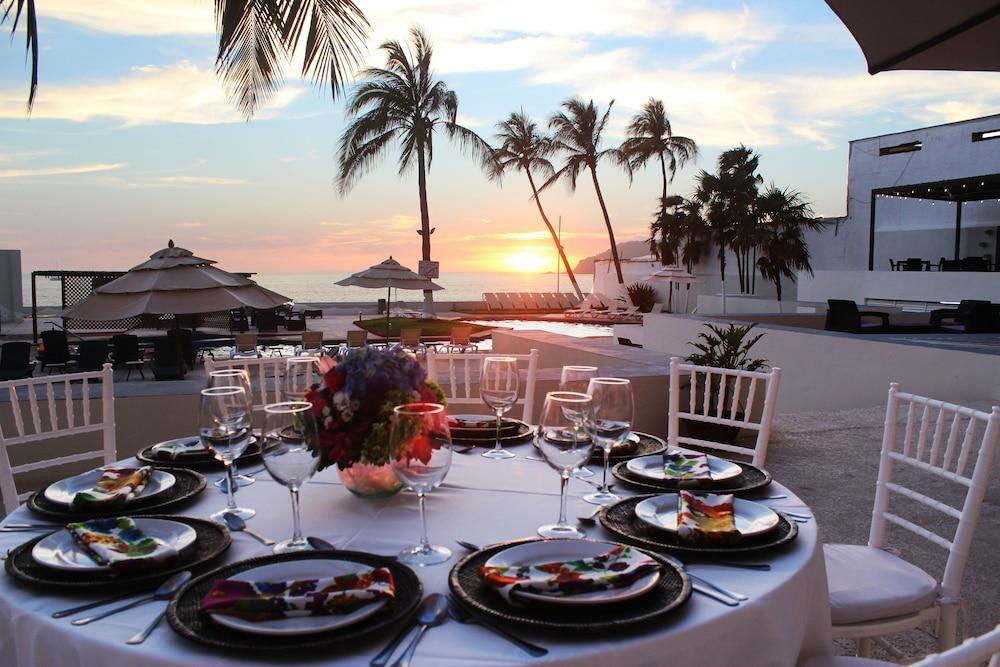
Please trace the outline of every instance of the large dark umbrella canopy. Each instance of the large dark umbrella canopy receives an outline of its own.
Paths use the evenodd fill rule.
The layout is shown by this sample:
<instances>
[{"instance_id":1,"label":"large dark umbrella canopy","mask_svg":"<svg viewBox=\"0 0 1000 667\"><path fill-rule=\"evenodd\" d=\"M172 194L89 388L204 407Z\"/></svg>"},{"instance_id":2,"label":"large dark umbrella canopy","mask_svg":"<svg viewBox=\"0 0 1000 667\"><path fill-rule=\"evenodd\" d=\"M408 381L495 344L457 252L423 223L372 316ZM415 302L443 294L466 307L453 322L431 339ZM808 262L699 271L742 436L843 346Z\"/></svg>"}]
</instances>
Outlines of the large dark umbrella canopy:
<instances>
[{"instance_id":1,"label":"large dark umbrella canopy","mask_svg":"<svg viewBox=\"0 0 1000 667\"><path fill-rule=\"evenodd\" d=\"M395 260L391 257L378 264L334 283L341 286L355 286L367 288L387 288L386 313L386 338L389 339L390 318L388 305L391 301L391 288L415 290L439 290L444 288L425 277L412 271Z\"/></svg>"},{"instance_id":2,"label":"large dark umbrella canopy","mask_svg":"<svg viewBox=\"0 0 1000 667\"><path fill-rule=\"evenodd\" d=\"M196 314L220 311L243 307L267 309L289 302L289 298L260 286L254 281L242 276L224 271L214 266L215 261L198 257L188 250L176 247L171 240L167 247L151 255L149 260L134 267L118 278L98 288L88 298L64 310L62 316L85 320L103 320L122 319L143 314Z\"/></svg>"},{"instance_id":3,"label":"large dark umbrella canopy","mask_svg":"<svg viewBox=\"0 0 1000 667\"><path fill-rule=\"evenodd\" d=\"M891 70L931 70L1000 71L1000 0L962 0L958 3L933 0L826 0L828 4L852 34L864 53L871 74Z\"/></svg>"}]
</instances>

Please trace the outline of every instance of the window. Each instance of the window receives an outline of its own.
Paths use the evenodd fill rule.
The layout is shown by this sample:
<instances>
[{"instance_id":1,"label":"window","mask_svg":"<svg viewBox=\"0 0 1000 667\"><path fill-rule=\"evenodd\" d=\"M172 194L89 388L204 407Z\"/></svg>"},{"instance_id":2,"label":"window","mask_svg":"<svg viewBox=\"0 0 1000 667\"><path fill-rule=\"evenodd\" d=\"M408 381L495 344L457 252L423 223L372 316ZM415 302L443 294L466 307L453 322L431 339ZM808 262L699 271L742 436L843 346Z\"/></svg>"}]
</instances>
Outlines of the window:
<instances>
[{"instance_id":1,"label":"window","mask_svg":"<svg viewBox=\"0 0 1000 667\"><path fill-rule=\"evenodd\" d=\"M879 150L879 155L883 156L918 151L922 149L922 141L914 141L894 146L882 147Z\"/></svg>"},{"instance_id":2,"label":"window","mask_svg":"<svg viewBox=\"0 0 1000 667\"><path fill-rule=\"evenodd\" d=\"M975 142L993 139L1000 139L1000 129L996 129L992 130L975 132L972 133L972 141Z\"/></svg>"}]
</instances>

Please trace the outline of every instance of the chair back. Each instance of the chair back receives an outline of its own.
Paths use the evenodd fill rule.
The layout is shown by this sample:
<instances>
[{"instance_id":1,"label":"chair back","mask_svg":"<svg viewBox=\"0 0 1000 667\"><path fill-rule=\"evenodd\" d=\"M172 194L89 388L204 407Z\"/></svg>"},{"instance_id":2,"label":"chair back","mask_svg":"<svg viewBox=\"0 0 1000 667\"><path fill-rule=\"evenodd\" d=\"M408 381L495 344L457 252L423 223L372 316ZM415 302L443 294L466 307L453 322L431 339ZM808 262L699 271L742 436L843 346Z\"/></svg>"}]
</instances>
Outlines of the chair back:
<instances>
[{"instance_id":1,"label":"chair back","mask_svg":"<svg viewBox=\"0 0 1000 667\"><path fill-rule=\"evenodd\" d=\"M855 302L850 300L828 299L828 308L825 323L825 329L829 331L837 331L855 333L859 331L861 320L858 307Z\"/></svg>"},{"instance_id":2,"label":"chair back","mask_svg":"<svg viewBox=\"0 0 1000 667\"><path fill-rule=\"evenodd\" d=\"M252 354L256 355L258 352L258 335L255 333L241 333L235 335L234 340L237 353L244 354Z\"/></svg>"},{"instance_id":3,"label":"chair back","mask_svg":"<svg viewBox=\"0 0 1000 667\"><path fill-rule=\"evenodd\" d=\"M286 358L283 385L283 395L282 400L304 400L305 393L315 384L321 382L323 376L316 363L319 357L315 356L300 355Z\"/></svg>"},{"instance_id":4,"label":"chair back","mask_svg":"<svg viewBox=\"0 0 1000 667\"><path fill-rule=\"evenodd\" d=\"M903 264L903 271L922 271L924 268L924 262L922 258L916 257L907 258Z\"/></svg>"},{"instance_id":5,"label":"chair back","mask_svg":"<svg viewBox=\"0 0 1000 667\"><path fill-rule=\"evenodd\" d=\"M44 349L43 360L43 364L64 364L68 362L70 358L67 336L66 332L59 330L48 330L40 333Z\"/></svg>"},{"instance_id":6,"label":"chair back","mask_svg":"<svg viewBox=\"0 0 1000 667\"><path fill-rule=\"evenodd\" d=\"M95 371L101 369L103 365L108 362L108 345L107 341L99 340L84 340L79 345L79 351L77 361L78 368L82 371Z\"/></svg>"},{"instance_id":7,"label":"chair back","mask_svg":"<svg viewBox=\"0 0 1000 667\"><path fill-rule=\"evenodd\" d=\"M963 271L986 272L990 270L990 263L985 258L977 256L969 256L961 259L961 270Z\"/></svg>"},{"instance_id":8,"label":"chair back","mask_svg":"<svg viewBox=\"0 0 1000 667\"><path fill-rule=\"evenodd\" d=\"M400 345L405 348L415 348L420 346L421 330L420 328L414 328L402 328L400 331Z\"/></svg>"},{"instance_id":9,"label":"chair back","mask_svg":"<svg viewBox=\"0 0 1000 667\"><path fill-rule=\"evenodd\" d=\"M0 383L0 393L8 394L14 428L12 432L0 432L0 490L6 514L12 512L29 493L18 494L14 476L41 469L94 459L102 459L105 466L116 460L113 372L111 364L104 364L102 370L94 372L53 375L40 378L9 381ZM101 448L12 466L8 452L8 447L90 432L100 432L102 436ZM94 414L90 392L91 382L101 382L99 414ZM78 396L75 397L71 383L80 382Z\"/></svg>"},{"instance_id":10,"label":"chair back","mask_svg":"<svg viewBox=\"0 0 1000 667\"><path fill-rule=\"evenodd\" d=\"M499 299L496 293L483 293L483 298L489 311L502 311L504 308Z\"/></svg>"},{"instance_id":11,"label":"chair back","mask_svg":"<svg viewBox=\"0 0 1000 667\"><path fill-rule=\"evenodd\" d=\"M462 346L469 345L473 328L470 326L454 326L450 333L450 345L460 345Z\"/></svg>"},{"instance_id":12,"label":"chair back","mask_svg":"<svg viewBox=\"0 0 1000 667\"><path fill-rule=\"evenodd\" d=\"M505 311L513 311L518 309L508 293L496 293L496 296L501 306L501 309Z\"/></svg>"},{"instance_id":13,"label":"chair back","mask_svg":"<svg viewBox=\"0 0 1000 667\"><path fill-rule=\"evenodd\" d=\"M750 371L684 364L678 356L670 359L670 384L668 426L668 444L672 447L688 445L752 456L752 465L760 467L765 464L774 412L780 383L781 368L773 368L768 372ZM679 431L681 418L691 421L757 431L757 436L753 448L680 435ZM681 372L690 376L689 399L687 409L682 411L680 406ZM763 405L759 413L756 409L757 399L763 395Z\"/></svg>"},{"instance_id":14,"label":"chair back","mask_svg":"<svg viewBox=\"0 0 1000 667\"><path fill-rule=\"evenodd\" d=\"M429 349L427 353L427 366L428 378L438 383L445 394L449 406L462 405L473 405L485 407L478 393L478 387L482 372L483 362L487 355L473 352L467 353L441 354ZM531 424L533 415L535 388L538 366L538 350L533 349L527 354L503 354L502 356L516 358L520 367L525 365L525 374L521 379L521 394L515 405L522 405L522 420Z\"/></svg>"},{"instance_id":15,"label":"chair back","mask_svg":"<svg viewBox=\"0 0 1000 667\"><path fill-rule=\"evenodd\" d=\"M248 319L245 311L241 308L239 309L234 309L229 311L229 330L232 331L246 332L249 327Z\"/></svg>"},{"instance_id":16,"label":"chair back","mask_svg":"<svg viewBox=\"0 0 1000 667\"><path fill-rule=\"evenodd\" d=\"M575 307L573 302L566 293L555 293L554 296L556 299L559 309L563 310L567 310Z\"/></svg>"},{"instance_id":17,"label":"chair back","mask_svg":"<svg viewBox=\"0 0 1000 667\"><path fill-rule=\"evenodd\" d=\"M276 332L278 324L278 317L275 310L257 310L255 313L255 318L256 326L259 332Z\"/></svg>"},{"instance_id":18,"label":"chair back","mask_svg":"<svg viewBox=\"0 0 1000 667\"><path fill-rule=\"evenodd\" d=\"M320 350L323 346L324 342L323 337L324 335L322 331L312 331L306 330L302 335L301 346L303 350Z\"/></svg>"},{"instance_id":19,"label":"chair back","mask_svg":"<svg viewBox=\"0 0 1000 667\"><path fill-rule=\"evenodd\" d=\"M367 344L367 337L368 333L367 330L360 329L358 330L348 330L346 334L346 344L348 348L354 348L365 347Z\"/></svg>"},{"instance_id":20,"label":"chair back","mask_svg":"<svg viewBox=\"0 0 1000 667\"><path fill-rule=\"evenodd\" d=\"M112 337L112 347L115 365L124 364L130 362L141 361L141 356L138 337L130 334L118 334Z\"/></svg>"},{"instance_id":21,"label":"chair back","mask_svg":"<svg viewBox=\"0 0 1000 667\"><path fill-rule=\"evenodd\" d=\"M31 343L24 341L14 341L5 343L0 346L0 370L7 371L27 371L30 367Z\"/></svg>"},{"instance_id":22,"label":"chair back","mask_svg":"<svg viewBox=\"0 0 1000 667\"><path fill-rule=\"evenodd\" d=\"M183 361L189 369L193 368L195 364L195 352L193 344L193 335L191 329L169 329L166 334L168 340L174 340Z\"/></svg>"},{"instance_id":23,"label":"chair back","mask_svg":"<svg viewBox=\"0 0 1000 667\"><path fill-rule=\"evenodd\" d=\"M1000 625L997 625L994 629L982 635L968 639L960 645L950 649L942 653L929 655L918 662L912 664L912 667L978 667L989 659L988 667L1000 667Z\"/></svg>"},{"instance_id":24,"label":"chair back","mask_svg":"<svg viewBox=\"0 0 1000 667\"><path fill-rule=\"evenodd\" d=\"M945 259L943 256L940 260L938 265L939 271L961 271L962 269L961 260L951 259Z\"/></svg>"},{"instance_id":25,"label":"chair back","mask_svg":"<svg viewBox=\"0 0 1000 667\"><path fill-rule=\"evenodd\" d=\"M892 383L889 388L880 464L868 545L879 549L887 546L887 527L892 524L924 538L948 551L944 575L941 581L940 598L953 603L958 599L962 577L1000 438L1000 407L993 407L990 413L899 391L899 383ZM960 509L903 486L893 475L896 465L908 466L953 483L965 496ZM890 511L890 499L898 497L940 512L958 521L956 532L948 539ZM906 421L901 432L897 423L901 417ZM966 473L972 462L971 475Z\"/></svg>"},{"instance_id":26,"label":"chair back","mask_svg":"<svg viewBox=\"0 0 1000 667\"><path fill-rule=\"evenodd\" d=\"M245 370L249 375L251 387L251 402L253 411L262 411L265 405L282 401L282 392L286 363L286 359L282 357L246 357L227 360L216 360L206 357L205 364L206 378L215 370L235 368Z\"/></svg>"}]
</instances>

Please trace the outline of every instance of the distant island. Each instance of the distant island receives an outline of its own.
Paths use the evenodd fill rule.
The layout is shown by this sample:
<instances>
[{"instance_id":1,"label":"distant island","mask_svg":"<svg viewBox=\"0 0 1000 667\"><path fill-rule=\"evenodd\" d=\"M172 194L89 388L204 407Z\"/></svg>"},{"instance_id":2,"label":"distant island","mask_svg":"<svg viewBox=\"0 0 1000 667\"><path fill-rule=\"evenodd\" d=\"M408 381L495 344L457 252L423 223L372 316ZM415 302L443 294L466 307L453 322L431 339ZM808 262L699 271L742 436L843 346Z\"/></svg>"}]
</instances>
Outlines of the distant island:
<instances>
[{"instance_id":1,"label":"distant island","mask_svg":"<svg viewBox=\"0 0 1000 667\"><path fill-rule=\"evenodd\" d=\"M636 240L617 244L619 255L621 260L632 259L649 255L649 243L645 240ZM601 253L580 260L573 269L575 273L586 274L593 274L596 259L610 259L611 253L610 248Z\"/></svg>"}]
</instances>

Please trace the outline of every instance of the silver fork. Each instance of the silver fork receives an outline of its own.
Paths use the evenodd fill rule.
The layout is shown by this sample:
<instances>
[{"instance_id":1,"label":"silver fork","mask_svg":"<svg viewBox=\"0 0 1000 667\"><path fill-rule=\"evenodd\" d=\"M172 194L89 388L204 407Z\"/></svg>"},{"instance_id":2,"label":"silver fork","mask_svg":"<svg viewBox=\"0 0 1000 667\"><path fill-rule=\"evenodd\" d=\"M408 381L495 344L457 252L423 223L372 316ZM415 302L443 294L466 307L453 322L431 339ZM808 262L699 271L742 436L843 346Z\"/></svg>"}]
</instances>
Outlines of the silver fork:
<instances>
[{"instance_id":1,"label":"silver fork","mask_svg":"<svg viewBox=\"0 0 1000 667\"><path fill-rule=\"evenodd\" d=\"M720 594L729 598L736 602L748 601L750 598L743 594L724 588L713 583L688 571L687 572L688 576L694 581L705 587L709 588Z\"/></svg>"}]
</instances>

